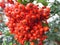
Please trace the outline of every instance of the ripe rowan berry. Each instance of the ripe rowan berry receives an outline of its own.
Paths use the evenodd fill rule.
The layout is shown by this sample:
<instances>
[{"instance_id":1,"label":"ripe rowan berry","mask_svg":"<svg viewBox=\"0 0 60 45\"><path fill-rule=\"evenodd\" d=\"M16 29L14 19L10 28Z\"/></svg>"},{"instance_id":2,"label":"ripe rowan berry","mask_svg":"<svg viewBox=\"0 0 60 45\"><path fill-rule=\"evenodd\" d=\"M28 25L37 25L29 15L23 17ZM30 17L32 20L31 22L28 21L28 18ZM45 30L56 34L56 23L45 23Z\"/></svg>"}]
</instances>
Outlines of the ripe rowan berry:
<instances>
[{"instance_id":1,"label":"ripe rowan berry","mask_svg":"<svg viewBox=\"0 0 60 45\"><path fill-rule=\"evenodd\" d=\"M45 21L46 22L49 16L50 10L50 8L46 7L42 8L38 8L38 6L34 4L30 3L29 3L25 6L22 4L17 3L15 4L11 7L6 7L4 11L5 11L6 16L7 16L9 21L8 21L7 25L10 30L10 33L13 34L14 34L16 40L23 45L24 43L24 41L28 41L39 40L37 39L42 40L38 42L42 42L38 45L43 45L42 41L46 39L48 37L44 36L45 34L45 32L49 31L49 27L47 26L43 26L43 21ZM36 45L33 43L31 43L31 45ZM44 23L47 24L49 23Z\"/></svg>"}]
</instances>

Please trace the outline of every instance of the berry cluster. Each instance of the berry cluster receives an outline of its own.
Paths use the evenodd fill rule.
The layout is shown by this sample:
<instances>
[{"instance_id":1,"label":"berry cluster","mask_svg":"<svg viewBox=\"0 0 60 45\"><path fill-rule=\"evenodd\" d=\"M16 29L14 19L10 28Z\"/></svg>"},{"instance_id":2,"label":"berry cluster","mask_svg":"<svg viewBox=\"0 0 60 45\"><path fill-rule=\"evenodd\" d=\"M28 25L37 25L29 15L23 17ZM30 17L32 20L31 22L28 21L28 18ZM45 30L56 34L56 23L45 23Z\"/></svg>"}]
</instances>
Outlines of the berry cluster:
<instances>
[{"instance_id":1,"label":"berry cluster","mask_svg":"<svg viewBox=\"0 0 60 45\"><path fill-rule=\"evenodd\" d=\"M0 7L4 8L5 7L5 3L4 2L0 2Z\"/></svg>"},{"instance_id":2,"label":"berry cluster","mask_svg":"<svg viewBox=\"0 0 60 45\"><path fill-rule=\"evenodd\" d=\"M15 35L15 39L23 45L24 43L24 41L29 41L38 40L39 38L40 42L40 44L38 45L42 45L42 43L41 42L47 38L46 34L45 36L45 31L46 33L49 29L49 27L47 26L43 26L43 22L47 22L45 21L48 19L50 11L50 8L48 7L38 8L38 6L31 3L28 3L28 4L24 6L25 5L17 3L15 4L11 7L6 7L4 11L5 11L6 16L7 16L9 21L8 22L6 25L9 27L10 31L10 33ZM47 24L48 23L46 23L46 24Z\"/></svg>"}]
</instances>

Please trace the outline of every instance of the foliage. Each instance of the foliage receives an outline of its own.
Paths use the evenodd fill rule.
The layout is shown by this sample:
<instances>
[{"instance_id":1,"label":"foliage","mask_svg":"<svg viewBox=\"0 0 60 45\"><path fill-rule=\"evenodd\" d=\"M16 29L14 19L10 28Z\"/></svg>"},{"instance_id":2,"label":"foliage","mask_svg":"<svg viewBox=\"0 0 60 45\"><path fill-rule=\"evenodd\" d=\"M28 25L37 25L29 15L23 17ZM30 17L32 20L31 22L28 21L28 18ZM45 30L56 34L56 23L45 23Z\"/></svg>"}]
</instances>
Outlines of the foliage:
<instances>
[{"instance_id":1,"label":"foliage","mask_svg":"<svg viewBox=\"0 0 60 45\"><path fill-rule=\"evenodd\" d=\"M49 5L47 4L49 3L45 0L37 0L37 2L41 3L45 6Z\"/></svg>"},{"instance_id":2,"label":"foliage","mask_svg":"<svg viewBox=\"0 0 60 45\"><path fill-rule=\"evenodd\" d=\"M49 22L50 31L47 33L46 33L48 36L47 40L48 38L48 42L51 41L59 41L60 42L60 2L59 2L56 0L55 1L51 7L51 14L52 16L51 17L55 16L57 14L59 17L58 17L54 20L51 22ZM53 19L54 19L54 18L53 17Z\"/></svg>"},{"instance_id":3,"label":"foliage","mask_svg":"<svg viewBox=\"0 0 60 45\"><path fill-rule=\"evenodd\" d=\"M27 3L32 2L35 0L28 0L30 1L26 0L18 0L18 2L26 5Z\"/></svg>"},{"instance_id":4,"label":"foliage","mask_svg":"<svg viewBox=\"0 0 60 45\"><path fill-rule=\"evenodd\" d=\"M59 2L56 0L55 1L51 7L51 14L55 15L56 14L60 15L60 2Z\"/></svg>"}]
</instances>

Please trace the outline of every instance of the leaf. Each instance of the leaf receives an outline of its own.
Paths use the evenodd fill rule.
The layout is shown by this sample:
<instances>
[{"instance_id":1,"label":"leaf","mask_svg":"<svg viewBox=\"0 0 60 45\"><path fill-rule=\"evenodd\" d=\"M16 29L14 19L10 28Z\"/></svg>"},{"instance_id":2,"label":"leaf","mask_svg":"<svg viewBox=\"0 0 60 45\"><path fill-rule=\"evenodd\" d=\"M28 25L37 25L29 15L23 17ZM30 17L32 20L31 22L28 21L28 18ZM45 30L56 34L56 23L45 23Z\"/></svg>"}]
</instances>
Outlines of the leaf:
<instances>
[{"instance_id":1,"label":"leaf","mask_svg":"<svg viewBox=\"0 0 60 45\"><path fill-rule=\"evenodd\" d=\"M11 35L8 30L5 34L6 36L10 36Z\"/></svg>"},{"instance_id":2,"label":"leaf","mask_svg":"<svg viewBox=\"0 0 60 45\"><path fill-rule=\"evenodd\" d=\"M3 43L2 39L1 41L0 39L0 43Z\"/></svg>"},{"instance_id":3,"label":"leaf","mask_svg":"<svg viewBox=\"0 0 60 45\"><path fill-rule=\"evenodd\" d=\"M34 44L37 45L38 44L38 40L33 40L32 42L36 43Z\"/></svg>"},{"instance_id":4,"label":"leaf","mask_svg":"<svg viewBox=\"0 0 60 45\"><path fill-rule=\"evenodd\" d=\"M24 45L30 45L30 42L29 41L25 41Z\"/></svg>"},{"instance_id":5,"label":"leaf","mask_svg":"<svg viewBox=\"0 0 60 45\"><path fill-rule=\"evenodd\" d=\"M57 36L56 41L59 41L60 43L60 37L58 37Z\"/></svg>"},{"instance_id":6,"label":"leaf","mask_svg":"<svg viewBox=\"0 0 60 45\"><path fill-rule=\"evenodd\" d=\"M33 2L35 0L30 0L30 2Z\"/></svg>"},{"instance_id":7,"label":"leaf","mask_svg":"<svg viewBox=\"0 0 60 45\"><path fill-rule=\"evenodd\" d=\"M23 0L18 0L19 3L23 2L21 1Z\"/></svg>"},{"instance_id":8,"label":"leaf","mask_svg":"<svg viewBox=\"0 0 60 45\"><path fill-rule=\"evenodd\" d=\"M3 41L3 45L6 45L6 43L7 42Z\"/></svg>"},{"instance_id":9,"label":"leaf","mask_svg":"<svg viewBox=\"0 0 60 45\"><path fill-rule=\"evenodd\" d=\"M27 1L29 0L25 0L23 1L29 2L33 2L35 0L31 0Z\"/></svg>"},{"instance_id":10,"label":"leaf","mask_svg":"<svg viewBox=\"0 0 60 45\"><path fill-rule=\"evenodd\" d=\"M45 0L37 0L37 2L41 3L45 6L49 5L47 4L49 3Z\"/></svg>"},{"instance_id":11,"label":"leaf","mask_svg":"<svg viewBox=\"0 0 60 45\"><path fill-rule=\"evenodd\" d=\"M25 1L23 2L21 3L25 5L29 2Z\"/></svg>"},{"instance_id":12,"label":"leaf","mask_svg":"<svg viewBox=\"0 0 60 45\"><path fill-rule=\"evenodd\" d=\"M23 0L18 0L18 2L23 4L26 5L26 4L34 1L35 0L29 0L31 1L25 0L21 1Z\"/></svg>"},{"instance_id":13,"label":"leaf","mask_svg":"<svg viewBox=\"0 0 60 45\"><path fill-rule=\"evenodd\" d=\"M12 42L10 42L9 45L12 45Z\"/></svg>"}]
</instances>

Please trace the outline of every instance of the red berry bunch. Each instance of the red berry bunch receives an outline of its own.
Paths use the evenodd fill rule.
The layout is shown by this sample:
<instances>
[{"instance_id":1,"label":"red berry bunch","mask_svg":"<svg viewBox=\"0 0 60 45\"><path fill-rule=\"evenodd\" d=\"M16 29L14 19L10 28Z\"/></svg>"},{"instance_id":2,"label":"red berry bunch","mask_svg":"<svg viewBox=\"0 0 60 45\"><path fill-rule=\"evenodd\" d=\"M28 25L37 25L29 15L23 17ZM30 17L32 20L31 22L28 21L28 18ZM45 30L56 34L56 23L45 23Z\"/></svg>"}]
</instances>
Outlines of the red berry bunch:
<instances>
[{"instance_id":1,"label":"red berry bunch","mask_svg":"<svg viewBox=\"0 0 60 45\"><path fill-rule=\"evenodd\" d=\"M0 2L0 7L4 8L5 7L5 3L4 2Z\"/></svg>"},{"instance_id":2,"label":"red berry bunch","mask_svg":"<svg viewBox=\"0 0 60 45\"><path fill-rule=\"evenodd\" d=\"M9 21L8 21L6 25L9 27L10 31L10 33L15 35L15 39L23 45L24 43L24 41L29 41L38 40L39 38L40 42L41 42L47 38L46 34L45 36L45 31L46 33L49 29L49 27L47 26L43 26L43 22L45 21L45 23L47 19L48 19L50 11L50 8L48 7L42 8L38 8L38 6L31 3L29 3L26 5L21 4L17 3L11 7L6 7L4 11L5 11L6 16L7 16ZM39 45L41 44L43 43L39 43ZM46 22L46 24L47 24L47 23Z\"/></svg>"}]
</instances>

